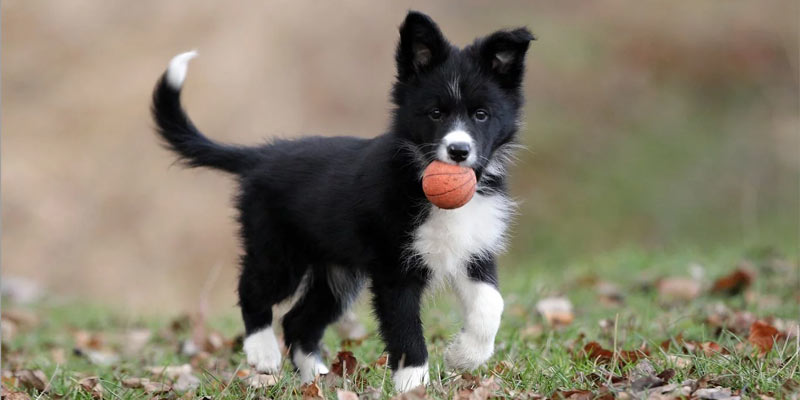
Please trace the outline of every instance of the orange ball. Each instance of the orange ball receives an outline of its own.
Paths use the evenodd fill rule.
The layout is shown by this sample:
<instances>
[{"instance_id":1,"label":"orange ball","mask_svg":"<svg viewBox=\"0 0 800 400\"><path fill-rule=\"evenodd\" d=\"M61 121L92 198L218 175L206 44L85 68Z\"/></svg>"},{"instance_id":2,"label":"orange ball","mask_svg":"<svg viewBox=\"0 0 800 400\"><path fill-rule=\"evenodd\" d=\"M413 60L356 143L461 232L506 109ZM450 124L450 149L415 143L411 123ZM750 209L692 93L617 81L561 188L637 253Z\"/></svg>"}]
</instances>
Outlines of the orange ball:
<instances>
[{"instance_id":1,"label":"orange ball","mask_svg":"<svg viewBox=\"0 0 800 400\"><path fill-rule=\"evenodd\" d=\"M439 208L446 209L453 209L458 208L466 204L473 196L476 190L476 177L473 169L450 164L439 161L434 161L424 170L422 181L422 188L428 200Z\"/></svg>"}]
</instances>

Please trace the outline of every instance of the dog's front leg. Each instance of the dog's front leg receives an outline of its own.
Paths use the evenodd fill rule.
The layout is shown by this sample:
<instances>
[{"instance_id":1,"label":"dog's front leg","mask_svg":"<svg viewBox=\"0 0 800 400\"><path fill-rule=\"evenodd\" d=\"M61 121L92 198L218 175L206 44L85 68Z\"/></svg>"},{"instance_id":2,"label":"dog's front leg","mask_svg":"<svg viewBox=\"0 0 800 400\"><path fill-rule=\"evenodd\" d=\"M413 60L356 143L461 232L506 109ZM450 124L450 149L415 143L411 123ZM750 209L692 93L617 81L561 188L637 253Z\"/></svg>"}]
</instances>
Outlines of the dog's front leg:
<instances>
[{"instance_id":1,"label":"dog's front leg","mask_svg":"<svg viewBox=\"0 0 800 400\"><path fill-rule=\"evenodd\" d=\"M425 285L424 278L406 275L389 277L373 278L372 288L373 292L373 305L379 320L379 327L389 355L388 362L393 374L395 389L400 392L408 391L420 385L427 384L429 380L428 363L428 355L425 343L420 315L420 304Z\"/></svg>"},{"instance_id":2,"label":"dog's front leg","mask_svg":"<svg viewBox=\"0 0 800 400\"><path fill-rule=\"evenodd\" d=\"M464 370L472 370L486 362L493 354L495 337L500 325L501 316L504 306L504 302L498 290L496 265L493 257L486 257L471 261L467 273L454 279L454 288L462 308L464 323L462 330L449 345L445 353L445 362L449 367Z\"/></svg>"}]
</instances>

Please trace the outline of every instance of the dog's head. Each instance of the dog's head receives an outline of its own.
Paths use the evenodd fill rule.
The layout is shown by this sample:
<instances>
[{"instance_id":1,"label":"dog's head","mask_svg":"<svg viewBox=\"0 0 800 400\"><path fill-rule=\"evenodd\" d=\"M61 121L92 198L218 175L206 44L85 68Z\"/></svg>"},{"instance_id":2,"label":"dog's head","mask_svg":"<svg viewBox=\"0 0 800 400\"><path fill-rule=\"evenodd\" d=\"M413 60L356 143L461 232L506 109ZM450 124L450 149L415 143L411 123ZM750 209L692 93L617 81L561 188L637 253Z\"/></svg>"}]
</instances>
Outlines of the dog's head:
<instances>
[{"instance_id":1,"label":"dog's head","mask_svg":"<svg viewBox=\"0 0 800 400\"><path fill-rule=\"evenodd\" d=\"M392 99L395 105L393 129L415 154L421 168L436 159L453 164L468 166L474 169L479 176L486 171L502 171L505 150L512 144L519 124L520 111L523 101L521 86L524 70L524 58L533 36L527 28L499 31L479 39L462 49L453 46L445 39L437 25L426 14L410 11L400 29L400 41L396 50L397 78L392 91Z\"/></svg>"}]
</instances>

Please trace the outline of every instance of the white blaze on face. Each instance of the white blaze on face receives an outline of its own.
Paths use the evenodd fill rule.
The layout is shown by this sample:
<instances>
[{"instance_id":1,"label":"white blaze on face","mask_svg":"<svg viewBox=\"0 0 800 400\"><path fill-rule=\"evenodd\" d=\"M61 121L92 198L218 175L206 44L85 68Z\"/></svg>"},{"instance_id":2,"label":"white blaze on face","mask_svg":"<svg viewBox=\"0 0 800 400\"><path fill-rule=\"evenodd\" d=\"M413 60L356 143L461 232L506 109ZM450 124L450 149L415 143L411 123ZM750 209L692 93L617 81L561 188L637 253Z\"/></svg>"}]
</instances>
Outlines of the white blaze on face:
<instances>
[{"instance_id":1,"label":"white blaze on face","mask_svg":"<svg viewBox=\"0 0 800 400\"><path fill-rule=\"evenodd\" d=\"M448 163L468 166L472 166L477 161L477 153L475 147L475 142L471 135L464 129L463 125L460 121L455 124L454 129L445 135L437 149L437 157L440 161ZM464 143L470 145L470 152L466 160L457 163L449 158L447 147L453 144L457 144L459 143Z\"/></svg>"}]
</instances>

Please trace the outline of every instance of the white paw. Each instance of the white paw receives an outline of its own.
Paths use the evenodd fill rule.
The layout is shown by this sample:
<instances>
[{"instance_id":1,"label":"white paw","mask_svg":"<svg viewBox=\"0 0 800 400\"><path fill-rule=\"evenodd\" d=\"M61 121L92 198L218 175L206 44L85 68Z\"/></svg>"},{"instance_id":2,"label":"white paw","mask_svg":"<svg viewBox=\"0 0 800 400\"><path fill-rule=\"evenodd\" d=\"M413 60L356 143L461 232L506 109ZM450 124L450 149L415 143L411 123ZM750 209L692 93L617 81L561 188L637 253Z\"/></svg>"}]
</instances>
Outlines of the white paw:
<instances>
[{"instance_id":1,"label":"white paw","mask_svg":"<svg viewBox=\"0 0 800 400\"><path fill-rule=\"evenodd\" d=\"M301 380L304 383L312 382L319 375L324 375L329 373L328 369L317 354L306 354L299 349L295 349L292 356L292 360L299 372Z\"/></svg>"},{"instance_id":2,"label":"white paw","mask_svg":"<svg viewBox=\"0 0 800 400\"><path fill-rule=\"evenodd\" d=\"M247 359L248 364L260 372L264 373L273 374L279 372L281 363L281 352L277 340L271 327L265 328L250 335L244 340L243 346Z\"/></svg>"},{"instance_id":3,"label":"white paw","mask_svg":"<svg viewBox=\"0 0 800 400\"><path fill-rule=\"evenodd\" d=\"M466 332L461 332L448 346L444 355L446 365L450 368L460 370L472 370L477 368L483 364L492 356L494 349L494 345L493 340L480 339L473 335Z\"/></svg>"},{"instance_id":4,"label":"white paw","mask_svg":"<svg viewBox=\"0 0 800 400\"><path fill-rule=\"evenodd\" d=\"M393 375L393 380L396 392L407 392L421 385L426 385L429 381L428 363L427 363L422 366L399 368Z\"/></svg>"}]
</instances>

